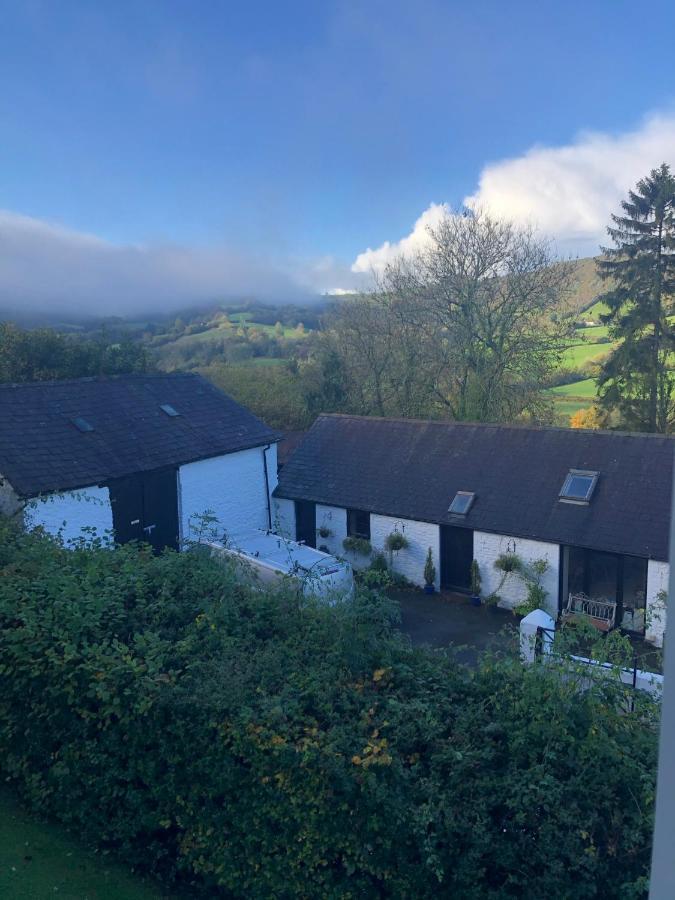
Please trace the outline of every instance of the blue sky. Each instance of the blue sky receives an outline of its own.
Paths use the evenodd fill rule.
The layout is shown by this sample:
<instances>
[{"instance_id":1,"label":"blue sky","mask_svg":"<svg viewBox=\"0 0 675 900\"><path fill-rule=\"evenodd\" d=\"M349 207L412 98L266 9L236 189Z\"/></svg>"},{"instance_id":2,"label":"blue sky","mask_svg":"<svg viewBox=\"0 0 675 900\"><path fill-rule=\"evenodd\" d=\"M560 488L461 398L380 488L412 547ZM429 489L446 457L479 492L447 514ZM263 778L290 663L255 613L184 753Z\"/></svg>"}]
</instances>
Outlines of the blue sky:
<instances>
[{"instance_id":1,"label":"blue sky","mask_svg":"<svg viewBox=\"0 0 675 900\"><path fill-rule=\"evenodd\" d=\"M598 217L606 199L610 204L671 146L675 88L675 5L652 1L647 27L643 7L633 2L371 2L218 2L214 0L85 2L38 0L0 0L0 202L6 229L16 216L24 231L33 220L67 236L92 235L113 247L179 248L186 256L195 252L209 256L209 287L228 274L212 258L220 251L246 283L247 267L269 268L291 284L300 280L323 289L349 282L351 268L360 253L406 237L431 203L458 206L468 197L542 222L556 238L586 252L597 244ZM597 159L587 162L588 132L615 152L610 186L602 187L596 210L588 216L559 194L567 176L565 151L577 152L573 170L594 168L594 185L603 178ZM536 197L530 196L530 170L509 170L508 161L540 160L542 151L558 153L553 170L546 156ZM550 215L551 198L564 204L562 229ZM583 170L579 196L589 194ZM18 277L17 260L3 260ZM524 189L512 197L512 186L520 181Z\"/></svg>"}]
</instances>

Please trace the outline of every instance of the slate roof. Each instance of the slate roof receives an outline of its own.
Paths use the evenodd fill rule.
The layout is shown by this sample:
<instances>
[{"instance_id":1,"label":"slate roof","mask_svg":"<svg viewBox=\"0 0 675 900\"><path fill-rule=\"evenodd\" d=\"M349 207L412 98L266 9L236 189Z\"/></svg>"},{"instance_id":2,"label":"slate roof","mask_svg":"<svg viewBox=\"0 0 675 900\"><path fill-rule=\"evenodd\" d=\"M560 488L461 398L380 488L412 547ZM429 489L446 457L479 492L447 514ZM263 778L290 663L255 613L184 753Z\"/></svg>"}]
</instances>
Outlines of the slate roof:
<instances>
[{"instance_id":1,"label":"slate roof","mask_svg":"<svg viewBox=\"0 0 675 900\"><path fill-rule=\"evenodd\" d=\"M483 531L667 560L674 444L672 437L572 429L386 419L352 416L320 415L280 473L276 495L439 524L452 524ZM598 471L600 476L588 506L560 502L558 496L570 468ZM447 511L456 491L474 491L477 496L466 517L451 516Z\"/></svg>"},{"instance_id":2,"label":"slate roof","mask_svg":"<svg viewBox=\"0 0 675 900\"><path fill-rule=\"evenodd\" d=\"M276 441L280 436L245 409L197 374L123 375L107 379L85 379L0 386L0 473L22 497L98 484L137 472L179 465ZM82 433L71 421L78 416L93 426L93 431ZM180 415L171 417L160 409L160 404L172 405Z\"/></svg>"}]
</instances>

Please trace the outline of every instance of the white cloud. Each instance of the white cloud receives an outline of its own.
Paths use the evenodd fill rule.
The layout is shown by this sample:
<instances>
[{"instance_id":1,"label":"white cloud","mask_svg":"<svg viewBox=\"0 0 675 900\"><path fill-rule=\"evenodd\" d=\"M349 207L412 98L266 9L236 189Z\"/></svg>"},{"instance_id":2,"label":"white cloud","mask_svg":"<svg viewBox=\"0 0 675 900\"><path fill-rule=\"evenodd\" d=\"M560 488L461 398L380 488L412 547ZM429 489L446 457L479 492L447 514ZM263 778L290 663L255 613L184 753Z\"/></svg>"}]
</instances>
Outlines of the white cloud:
<instances>
[{"instance_id":1,"label":"white cloud","mask_svg":"<svg viewBox=\"0 0 675 900\"><path fill-rule=\"evenodd\" d=\"M389 262L401 255L410 255L425 245L428 241L428 228L434 226L446 215L450 212L448 205L432 203L416 221L410 234L398 241L393 243L387 241L378 248L374 250L370 248L358 255L351 267L352 273L362 273L381 272Z\"/></svg>"},{"instance_id":2,"label":"white cloud","mask_svg":"<svg viewBox=\"0 0 675 900\"><path fill-rule=\"evenodd\" d=\"M36 219L0 210L0 310L61 314L139 314L171 310L190 305L246 297L272 301L308 301L318 292L313 279L261 255L236 253L226 247L199 249L173 245L120 245Z\"/></svg>"},{"instance_id":3,"label":"white cloud","mask_svg":"<svg viewBox=\"0 0 675 900\"><path fill-rule=\"evenodd\" d=\"M569 145L557 147L535 146L519 157L485 165L477 189L463 200L466 206L482 208L497 216L536 226L542 233L554 239L561 250L586 255L596 254L600 245L606 241L606 228L610 221L610 214L618 211L620 202L637 181L663 162L675 163L675 114L649 116L638 129L624 134L582 133ZM426 230L448 207L444 204L431 204L415 223L412 232L400 241L360 253L352 265L354 272L379 271L398 254L417 249L426 240Z\"/></svg>"}]
</instances>

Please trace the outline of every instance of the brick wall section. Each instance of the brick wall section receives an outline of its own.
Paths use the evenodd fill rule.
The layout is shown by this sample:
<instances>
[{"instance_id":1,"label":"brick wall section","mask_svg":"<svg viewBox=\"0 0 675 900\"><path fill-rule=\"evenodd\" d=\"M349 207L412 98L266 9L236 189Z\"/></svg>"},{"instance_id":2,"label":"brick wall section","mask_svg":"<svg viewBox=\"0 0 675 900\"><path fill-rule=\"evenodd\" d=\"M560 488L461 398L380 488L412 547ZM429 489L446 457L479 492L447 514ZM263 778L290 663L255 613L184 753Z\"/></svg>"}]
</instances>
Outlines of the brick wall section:
<instances>
[{"instance_id":1,"label":"brick wall section","mask_svg":"<svg viewBox=\"0 0 675 900\"><path fill-rule=\"evenodd\" d=\"M48 495L27 501L24 512L25 527L29 529L41 526L48 534L56 535L60 533L65 543L78 540L89 535L82 532L83 528L94 528L97 536L106 542L111 540L113 526L112 511L108 488L94 486L73 491Z\"/></svg>"},{"instance_id":2,"label":"brick wall section","mask_svg":"<svg viewBox=\"0 0 675 900\"><path fill-rule=\"evenodd\" d=\"M218 520L218 528L228 533L241 535L256 529L268 529L268 521L263 454L263 446L204 460L179 467L179 501L181 532L181 539L185 541L195 537L195 518L211 510ZM267 465L270 493L276 485L276 445L272 445L267 452Z\"/></svg>"},{"instance_id":3,"label":"brick wall section","mask_svg":"<svg viewBox=\"0 0 675 900\"><path fill-rule=\"evenodd\" d=\"M648 565L646 602L647 606L646 619L646 639L660 648L663 644L663 639L666 626L666 612L657 599L657 594L662 590L667 592L669 587L669 565L665 562L649 560Z\"/></svg>"},{"instance_id":4,"label":"brick wall section","mask_svg":"<svg viewBox=\"0 0 675 900\"><path fill-rule=\"evenodd\" d=\"M559 578L559 545L476 531L474 531L474 558L478 561L482 582L482 597L498 590L502 572L494 567L495 560L503 553L514 552L525 562L545 558L550 564L543 580L543 587L548 592L546 610L556 619L558 612ZM500 606L504 608L512 608L525 599L527 589L522 579L514 575L509 575L499 592L501 599Z\"/></svg>"},{"instance_id":5,"label":"brick wall section","mask_svg":"<svg viewBox=\"0 0 675 900\"><path fill-rule=\"evenodd\" d=\"M409 546L393 554L393 568L413 583L421 586L424 585L424 569L428 548L431 547L436 573L435 587L439 588L440 570L439 548L440 544L440 530L438 525L416 521L371 514L371 542L374 549L381 550L389 557L385 544L387 536L394 531L401 531L408 541Z\"/></svg>"}]
</instances>

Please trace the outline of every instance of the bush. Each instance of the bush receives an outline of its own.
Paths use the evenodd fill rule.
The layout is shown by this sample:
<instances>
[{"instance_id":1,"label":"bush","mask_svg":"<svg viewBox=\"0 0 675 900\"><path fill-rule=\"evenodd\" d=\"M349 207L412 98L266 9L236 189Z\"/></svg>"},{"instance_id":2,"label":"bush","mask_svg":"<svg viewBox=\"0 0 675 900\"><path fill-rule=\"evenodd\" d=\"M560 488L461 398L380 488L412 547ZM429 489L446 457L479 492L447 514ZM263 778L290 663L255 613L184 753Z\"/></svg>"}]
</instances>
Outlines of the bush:
<instances>
[{"instance_id":1,"label":"bush","mask_svg":"<svg viewBox=\"0 0 675 900\"><path fill-rule=\"evenodd\" d=\"M402 532L395 531L386 536L385 543L386 549L392 552L396 552L408 547L408 540Z\"/></svg>"},{"instance_id":2,"label":"bush","mask_svg":"<svg viewBox=\"0 0 675 900\"><path fill-rule=\"evenodd\" d=\"M187 881L210 897L432 898L593 897L641 897L649 865L656 755L656 710L647 697L637 697L637 713L618 712L619 686L607 679L583 692L547 667L523 668L517 661L493 659L469 672L448 655L411 647L394 629L394 605L368 591L333 608L287 593L253 591L236 582L233 572L202 553L153 555L145 548L63 550L46 537L21 535L0 524L0 768L35 809L64 821L86 839L183 888Z\"/></svg>"},{"instance_id":3,"label":"bush","mask_svg":"<svg viewBox=\"0 0 675 900\"><path fill-rule=\"evenodd\" d=\"M434 584L436 577L436 569L433 562L432 548L429 546L426 557L423 576L424 575L425 584L430 585Z\"/></svg>"},{"instance_id":4,"label":"bush","mask_svg":"<svg viewBox=\"0 0 675 900\"><path fill-rule=\"evenodd\" d=\"M370 541L364 538L353 536L348 536L343 541L343 547L346 552L351 552L360 555L367 556L371 554L372 548Z\"/></svg>"}]
</instances>

